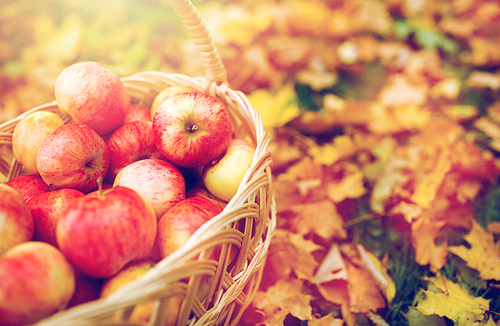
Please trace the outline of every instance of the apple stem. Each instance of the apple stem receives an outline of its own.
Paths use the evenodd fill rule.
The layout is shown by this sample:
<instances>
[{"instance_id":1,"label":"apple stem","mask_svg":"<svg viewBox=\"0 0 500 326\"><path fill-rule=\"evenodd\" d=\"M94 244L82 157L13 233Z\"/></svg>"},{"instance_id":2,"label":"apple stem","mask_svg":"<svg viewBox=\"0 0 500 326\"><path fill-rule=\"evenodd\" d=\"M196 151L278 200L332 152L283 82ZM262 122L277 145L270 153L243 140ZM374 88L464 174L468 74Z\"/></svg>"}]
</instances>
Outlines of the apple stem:
<instances>
[{"instance_id":1,"label":"apple stem","mask_svg":"<svg viewBox=\"0 0 500 326\"><path fill-rule=\"evenodd\" d=\"M102 176L99 176L97 180L98 186L98 196L102 198L103 196L103 189L102 184L103 180Z\"/></svg>"}]
</instances>

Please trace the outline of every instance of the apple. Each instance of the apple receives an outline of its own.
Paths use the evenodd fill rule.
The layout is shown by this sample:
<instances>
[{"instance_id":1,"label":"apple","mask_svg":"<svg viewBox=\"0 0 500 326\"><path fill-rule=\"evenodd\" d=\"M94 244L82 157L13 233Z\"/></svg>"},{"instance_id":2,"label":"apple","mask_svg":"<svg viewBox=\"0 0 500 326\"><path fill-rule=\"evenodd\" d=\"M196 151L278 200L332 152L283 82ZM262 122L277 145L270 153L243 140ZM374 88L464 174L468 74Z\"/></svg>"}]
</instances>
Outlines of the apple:
<instances>
[{"instance_id":1,"label":"apple","mask_svg":"<svg viewBox=\"0 0 500 326\"><path fill-rule=\"evenodd\" d=\"M105 298L124 285L142 276L154 266L154 262L146 260L138 260L129 263L125 266L116 274L105 280L100 293L99 298ZM141 322L148 323L153 311L155 303L154 301L150 301L138 304L134 307L128 320L130 322ZM112 322L118 316L114 315L110 317Z\"/></svg>"},{"instance_id":2,"label":"apple","mask_svg":"<svg viewBox=\"0 0 500 326\"><path fill-rule=\"evenodd\" d=\"M215 196L206 189L206 187L200 185L186 191L186 198L195 197L205 197L213 199L217 201L224 207L227 205L227 202Z\"/></svg>"},{"instance_id":3,"label":"apple","mask_svg":"<svg viewBox=\"0 0 500 326\"><path fill-rule=\"evenodd\" d=\"M205 165L203 172L203 182L209 192L215 196L225 201L230 201L237 191L245 175L249 169L253 161L255 150L255 146L251 141L244 139L233 139L230 142L224 155L219 159Z\"/></svg>"},{"instance_id":4,"label":"apple","mask_svg":"<svg viewBox=\"0 0 500 326\"><path fill-rule=\"evenodd\" d=\"M61 252L50 244L34 241L29 241L13 247L0 256L0 325L25 325L33 323L65 308L74 293L75 281L73 268Z\"/></svg>"},{"instance_id":5,"label":"apple","mask_svg":"<svg viewBox=\"0 0 500 326\"><path fill-rule=\"evenodd\" d=\"M4 184L0 184L0 254L6 250L20 243L32 240L34 233L34 222L30 210L23 197L16 189Z\"/></svg>"},{"instance_id":6,"label":"apple","mask_svg":"<svg viewBox=\"0 0 500 326\"><path fill-rule=\"evenodd\" d=\"M118 172L126 166L136 161L144 159L160 159L164 160L165 158L157 148L154 142L152 127L152 122L148 121L134 121L120 127L110 136L106 142L110 158L110 165L105 179L113 182Z\"/></svg>"},{"instance_id":7,"label":"apple","mask_svg":"<svg viewBox=\"0 0 500 326\"><path fill-rule=\"evenodd\" d=\"M100 294L101 289L104 279L94 278L87 275L81 272L78 268L74 268L75 280L75 290L73 295L66 308L68 309L74 306L98 299Z\"/></svg>"},{"instance_id":8,"label":"apple","mask_svg":"<svg viewBox=\"0 0 500 326\"><path fill-rule=\"evenodd\" d=\"M137 260L128 264L120 271L116 274L105 280L101 289L100 298L105 298L123 286L133 281L147 273L155 264L148 260ZM155 301L149 301L143 303L137 304L133 309L128 319L129 322L136 323L149 323L154 309ZM182 297L172 297L168 299L166 310L165 322L158 324L164 326L171 326L175 325L181 302L182 302ZM117 315L110 316L111 322L116 321Z\"/></svg>"},{"instance_id":9,"label":"apple","mask_svg":"<svg viewBox=\"0 0 500 326\"><path fill-rule=\"evenodd\" d=\"M180 202L173 207L162 216L158 223L155 245L158 252L162 259L168 256L181 247L198 228L222 211L223 207L218 201L204 197L190 197Z\"/></svg>"},{"instance_id":10,"label":"apple","mask_svg":"<svg viewBox=\"0 0 500 326\"><path fill-rule=\"evenodd\" d=\"M73 189L66 188L62 189L46 192L33 195L27 202L33 218L35 229L33 240L42 241L58 247L56 239L56 226L62 210L73 199L81 197L85 195L83 192Z\"/></svg>"},{"instance_id":11,"label":"apple","mask_svg":"<svg viewBox=\"0 0 500 326\"><path fill-rule=\"evenodd\" d=\"M156 111L153 121L154 142L167 160L178 166L190 168L203 166L219 156L224 152L232 136L232 128L229 114L223 103L214 97L203 93L192 92L179 94L164 101Z\"/></svg>"},{"instance_id":12,"label":"apple","mask_svg":"<svg viewBox=\"0 0 500 326\"><path fill-rule=\"evenodd\" d=\"M173 86L168 86L159 92L155 97L151 106L150 115L150 119L153 120L154 115L160 105L167 99L173 96L184 93L191 92L198 92L193 88L188 86L180 85L171 85Z\"/></svg>"},{"instance_id":13,"label":"apple","mask_svg":"<svg viewBox=\"0 0 500 326\"><path fill-rule=\"evenodd\" d=\"M26 201L33 195L38 193L42 193L51 190L50 186L46 184L44 180L38 175L30 174L24 174L13 178L6 182L5 184L10 186L16 189L23 196L25 201Z\"/></svg>"},{"instance_id":14,"label":"apple","mask_svg":"<svg viewBox=\"0 0 500 326\"><path fill-rule=\"evenodd\" d=\"M68 188L76 189L85 193L97 189L97 181L99 177L104 177L109 167L109 154L105 142L95 131L83 124L69 124L58 128L46 137L41 144L37 156L37 167L40 174L44 181L55 189Z\"/></svg>"},{"instance_id":15,"label":"apple","mask_svg":"<svg viewBox=\"0 0 500 326\"><path fill-rule=\"evenodd\" d=\"M129 106L129 110L127 114L124 119L124 124L126 124L135 121L151 121L150 114L150 110L147 108L143 106L136 104L132 104Z\"/></svg>"},{"instance_id":16,"label":"apple","mask_svg":"<svg viewBox=\"0 0 500 326\"><path fill-rule=\"evenodd\" d=\"M21 119L17 124L12 135L12 148L13 154L17 161L25 167L29 171L34 174L38 174L36 163L36 158L41 142L54 130L64 125L63 119L55 113L50 111L41 110L30 113Z\"/></svg>"},{"instance_id":17,"label":"apple","mask_svg":"<svg viewBox=\"0 0 500 326\"><path fill-rule=\"evenodd\" d=\"M70 115L76 123L82 123L94 130L100 135L104 135L116 129L122 125L127 114L131 103L130 96L127 90L118 75L108 70L102 65L96 62L80 62L72 65L63 70L56 79L55 88L55 96L60 110Z\"/></svg>"},{"instance_id":18,"label":"apple","mask_svg":"<svg viewBox=\"0 0 500 326\"><path fill-rule=\"evenodd\" d=\"M96 278L104 278L113 275L131 261L142 259L148 254L154 243L157 226L157 220L152 206L137 192L127 187L116 186L106 190L99 189L82 197L74 199L65 206L57 224L56 235L58 246L74 266L87 275Z\"/></svg>"},{"instance_id":19,"label":"apple","mask_svg":"<svg viewBox=\"0 0 500 326\"><path fill-rule=\"evenodd\" d=\"M140 194L147 202L151 204L156 214L157 220L173 206L185 198L186 191L184 178L181 172L172 164L166 161L158 159L144 159L132 163L123 168L117 175L114 182L114 186L121 186L131 188Z\"/></svg>"}]
</instances>

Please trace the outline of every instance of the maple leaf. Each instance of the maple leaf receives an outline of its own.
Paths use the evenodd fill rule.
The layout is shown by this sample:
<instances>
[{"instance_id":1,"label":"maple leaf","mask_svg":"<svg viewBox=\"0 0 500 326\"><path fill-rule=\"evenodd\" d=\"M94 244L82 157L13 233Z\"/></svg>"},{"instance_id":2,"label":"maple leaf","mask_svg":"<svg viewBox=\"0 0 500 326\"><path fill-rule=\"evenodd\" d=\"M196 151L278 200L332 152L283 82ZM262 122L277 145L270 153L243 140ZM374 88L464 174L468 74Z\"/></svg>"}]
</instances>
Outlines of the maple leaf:
<instances>
[{"instance_id":1,"label":"maple leaf","mask_svg":"<svg viewBox=\"0 0 500 326\"><path fill-rule=\"evenodd\" d=\"M298 105L298 100L295 92L293 83L286 83L274 94L267 90L263 89L259 89L252 92L247 97L250 102L259 112L262 118L264 129L269 130L276 127L280 127L284 125L300 115L301 111Z\"/></svg>"},{"instance_id":2,"label":"maple leaf","mask_svg":"<svg viewBox=\"0 0 500 326\"><path fill-rule=\"evenodd\" d=\"M488 313L489 305L489 300L479 297L472 296L458 284L447 279L438 273L435 277L426 279L430 286L428 290L422 290L423 296L418 297L415 308L424 315L435 315L444 316L454 321L456 326L489 325L495 325Z\"/></svg>"},{"instance_id":3,"label":"maple leaf","mask_svg":"<svg viewBox=\"0 0 500 326\"><path fill-rule=\"evenodd\" d=\"M308 321L308 326L342 326L344 325L344 321L343 319L335 318L331 315L327 315L318 319L314 318Z\"/></svg>"},{"instance_id":4,"label":"maple leaf","mask_svg":"<svg viewBox=\"0 0 500 326\"><path fill-rule=\"evenodd\" d=\"M342 178L336 179L337 178L332 179L328 177L325 177L325 186L327 195L334 203L339 203L348 198L358 198L364 195L368 191L364 186L365 179L363 173L356 164L345 161L341 161L330 169L329 172L333 172L332 174L336 175L340 174Z\"/></svg>"},{"instance_id":5,"label":"maple leaf","mask_svg":"<svg viewBox=\"0 0 500 326\"><path fill-rule=\"evenodd\" d=\"M310 304L311 296L303 293L302 291L303 281L297 279L285 280L281 279L273 286L268 288L266 292L258 291L252 304L257 308L264 312L266 318L263 322L264 325L269 326L282 326L285 318L289 314L301 320L308 320L312 319L312 309Z\"/></svg>"},{"instance_id":6,"label":"maple leaf","mask_svg":"<svg viewBox=\"0 0 500 326\"><path fill-rule=\"evenodd\" d=\"M265 273L264 282L273 283L281 279L288 279L293 272L299 279L308 280L312 282L314 277L315 270L319 264L311 253L317 250L324 250L322 247L309 240L304 239L300 234L293 233L287 230L281 229L276 229L268 253L268 257L265 269Z\"/></svg>"},{"instance_id":7,"label":"maple leaf","mask_svg":"<svg viewBox=\"0 0 500 326\"><path fill-rule=\"evenodd\" d=\"M493 234L487 231L475 221L473 221L471 229L468 234L463 237L470 244L470 249L463 245L461 246L452 246L448 250L458 256L466 262L468 266L478 271L479 271L481 279L500 281L500 247L495 243Z\"/></svg>"},{"instance_id":8,"label":"maple leaf","mask_svg":"<svg viewBox=\"0 0 500 326\"><path fill-rule=\"evenodd\" d=\"M435 242L439 232L446 223L443 221L429 221L425 219L419 219L411 224L412 244L415 250L415 259L417 263L423 266L430 265L430 270L433 272L439 271L445 264L447 260L448 250L447 242L446 241L441 245L437 245Z\"/></svg>"},{"instance_id":9,"label":"maple leaf","mask_svg":"<svg viewBox=\"0 0 500 326\"><path fill-rule=\"evenodd\" d=\"M304 235L313 233L326 240L330 240L334 238L338 240L347 238L347 233L343 226L344 221L342 217L335 206L328 198L317 202L310 202L302 204L298 204L290 206L290 211L296 214L292 221L290 223L289 229L299 234Z\"/></svg>"}]
</instances>

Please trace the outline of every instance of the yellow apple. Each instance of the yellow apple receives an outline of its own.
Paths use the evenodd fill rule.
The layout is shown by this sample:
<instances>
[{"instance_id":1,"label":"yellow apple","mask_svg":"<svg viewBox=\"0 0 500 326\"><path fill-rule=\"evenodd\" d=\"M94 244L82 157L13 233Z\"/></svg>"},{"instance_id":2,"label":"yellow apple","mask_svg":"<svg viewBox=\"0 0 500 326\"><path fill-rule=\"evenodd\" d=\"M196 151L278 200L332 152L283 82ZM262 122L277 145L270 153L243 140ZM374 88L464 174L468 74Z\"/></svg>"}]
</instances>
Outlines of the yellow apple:
<instances>
[{"instance_id":1,"label":"yellow apple","mask_svg":"<svg viewBox=\"0 0 500 326\"><path fill-rule=\"evenodd\" d=\"M172 85L174 86L169 86L164 89L157 94L153 101L150 111L150 117L152 121L154 116L154 115L159 106L167 99L173 96L183 93L192 92L196 92L196 90L195 89L188 86L178 85Z\"/></svg>"},{"instance_id":2,"label":"yellow apple","mask_svg":"<svg viewBox=\"0 0 500 326\"><path fill-rule=\"evenodd\" d=\"M207 190L215 196L225 201L229 201L235 195L240 184L252 163L255 151L255 146L251 141L244 139L233 139L230 142L225 153L220 160L209 163L204 167L203 174L203 181Z\"/></svg>"},{"instance_id":3,"label":"yellow apple","mask_svg":"<svg viewBox=\"0 0 500 326\"><path fill-rule=\"evenodd\" d=\"M12 148L14 156L18 162L22 164L28 170L35 175L39 174L36 164L36 158L41 142L53 131L59 127L64 125L63 119L55 113L50 111L41 110L29 114L20 120L13 131L12 140Z\"/></svg>"}]
</instances>

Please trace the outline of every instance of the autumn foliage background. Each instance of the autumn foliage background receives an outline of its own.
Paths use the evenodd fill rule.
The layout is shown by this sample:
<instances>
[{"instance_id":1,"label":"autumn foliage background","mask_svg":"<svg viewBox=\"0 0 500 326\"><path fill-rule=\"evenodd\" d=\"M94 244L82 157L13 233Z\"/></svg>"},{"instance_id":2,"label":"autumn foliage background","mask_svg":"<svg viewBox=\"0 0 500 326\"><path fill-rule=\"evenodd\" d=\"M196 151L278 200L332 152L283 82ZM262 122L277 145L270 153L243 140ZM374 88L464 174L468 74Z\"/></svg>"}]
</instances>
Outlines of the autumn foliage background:
<instances>
[{"instance_id":1,"label":"autumn foliage background","mask_svg":"<svg viewBox=\"0 0 500 326\"><path fill-rule=\"evenodd\" d=\"M272 141L271 145L278 224L270 249L261 288L240 325L317 325L500 325L500 189L497 183L500 172L500 2L492 0L347 0L251 0L217 1L201 0L193 2L203 17L217 45L227 69L231 88L244 91L261 116ZM71 63L88 60L97 61L122 77L141 71L154 70L201 76L204 72L199 56L175 13L164 2L152 0L83 0L49 1L3 0L0 12L0 124L29 109L54 100L53 87L58 74Z\"/></svg>"}]
</instances>

